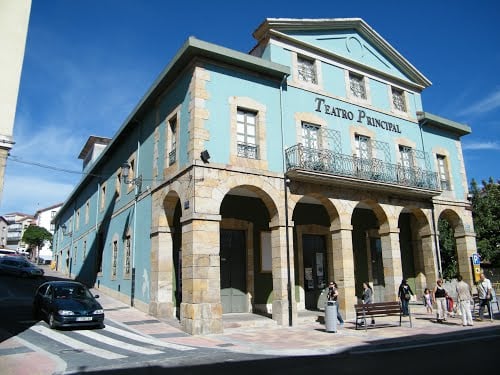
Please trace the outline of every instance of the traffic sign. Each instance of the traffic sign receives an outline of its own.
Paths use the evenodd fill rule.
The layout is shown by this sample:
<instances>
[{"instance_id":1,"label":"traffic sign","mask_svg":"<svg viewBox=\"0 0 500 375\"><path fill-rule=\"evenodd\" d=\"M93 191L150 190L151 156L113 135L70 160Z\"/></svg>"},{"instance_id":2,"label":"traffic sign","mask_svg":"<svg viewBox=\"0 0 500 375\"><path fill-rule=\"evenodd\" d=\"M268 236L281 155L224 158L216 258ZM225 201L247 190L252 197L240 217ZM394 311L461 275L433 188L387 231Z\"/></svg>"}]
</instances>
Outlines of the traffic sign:
<instances>
[{"instance_id":1,"label":"traffic sign","mask_svg":"<svg viewBox=\"0 0 500 375\"><path fill-rule=\"evenodd\" d=\"M472 261L473 265L479 265L481 264L480 259L480 255L477 253L473 253L472 256Z\"/></svg>"}]
</instances>

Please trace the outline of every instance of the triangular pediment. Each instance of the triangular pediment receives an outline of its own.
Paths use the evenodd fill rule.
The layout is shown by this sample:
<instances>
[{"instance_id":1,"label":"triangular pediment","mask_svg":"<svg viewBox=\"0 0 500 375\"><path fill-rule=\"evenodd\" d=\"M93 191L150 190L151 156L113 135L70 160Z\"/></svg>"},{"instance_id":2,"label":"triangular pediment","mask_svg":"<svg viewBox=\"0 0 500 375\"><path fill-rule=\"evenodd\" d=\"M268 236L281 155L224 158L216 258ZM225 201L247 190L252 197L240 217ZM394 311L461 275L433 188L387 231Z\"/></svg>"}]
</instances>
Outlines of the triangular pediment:
<instances>
[{"instance_id":1,"label":"triangular pediment","mask_svg":"<svg viewBox=\"0 0 500 375\"><path fill-rule=\"evenodd\" d=\"M347 19L267 19L254 33L254 37L258 40L262 40L267 37L286 39L291 43L301 44L327 55L329 54L341 60L362 66L402 80L406 80L422 87L429 87L431 82L365 22L357 17Z\"/></svg>"}]
</instances>

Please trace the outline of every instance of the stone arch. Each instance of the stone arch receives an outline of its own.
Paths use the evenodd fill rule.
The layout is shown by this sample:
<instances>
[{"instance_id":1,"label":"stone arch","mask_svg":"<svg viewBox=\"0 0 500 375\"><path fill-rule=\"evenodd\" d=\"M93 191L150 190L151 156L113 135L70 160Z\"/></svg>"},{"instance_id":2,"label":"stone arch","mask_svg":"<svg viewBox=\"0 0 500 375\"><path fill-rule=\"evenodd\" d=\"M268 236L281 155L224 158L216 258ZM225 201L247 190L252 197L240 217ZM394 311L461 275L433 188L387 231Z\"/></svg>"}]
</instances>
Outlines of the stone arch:
<instances>
[{"instance_id":1,"label":"stone arch","mask_svg":"<svg viewBox=\"0 0 500 375\"><path fill-rule=\"evenodd\" d=\"M262 200L268 211L270 218L270 225L284 225L284 218L280 216L280 211L284 210L284 199L282 194L284 194L283 185L284 181L281 179L265 179L261 178L257 179L250 175L232 174L228 176L221 176L223 183L218 185L214 190L212 198L215 202L219 202L217 213L220 214L220 204L226 195L231 193L236 193L242 190L246 190L257 197Z\"/></svg>"},{"instance_id":2,"label":"stone arch","mask_svg":"<svg viewBox=\"0 0 500 375\"><path fill-rule=\"evenodd\" d=\"M269 181L255 180L259 184L252 184L253 180L247 176L231 176L224 180L223 186L218 186L217 195L223 195L219 202L220 228L220 266L219 273L222 310L226 312L239 312L243 309L272 313L273 319L280 324L285 324L288 303L287 297L286 272L286 246L285 239L286 227L283 213L278 212L284 209L284 203L279 201L282 197L279 193L278 189L283 180ZM240 252L241 247L232 247L231 243L240 243L244 240L245 253ZM238 275L244 274L245 278L235 277L227 277L235 270L239 270ZM253 288L255 283L262 286L258 289ZM240 239L243 233L245 238Z\"/></svg>"},{"instance_id":3,"label":"stone arch","mask_svg":"<svg viewBox=\"0 0 500 375\"><path fill-rule=\"evenodd\" d=\"M300 196L295 196L292 216L294 232L294 268L297 281L295 288L299 310L316 309L319 294L329 281L334 279L334 255L331 232L332 226L339 227L339 213L332 201L320 193L312 191ZM315 246L315 254L310 253Z\"/></svg>"},{"instance_id":4,"label":"stone arch","mask_svg":"<svg viewBox=\"0 0 500 375\"><path fill-rule=\"evenodd\" d=\"M412 205L404 207L399 214L398 225L400 232L400 242L403 276L409 283L416 295L422 295L425 288L434 285L436 280L436 270L435 233L432 226L431 210Z\"/></svg>"},{"instance_id":5,"label":"stone arch","mask_svg":"<svg viewBox=\"0 0 500 375\"><path fill-rule=\"evenodd\" d=\"M181 196L175 188L181 186L177 183L170 185L170 189L164 189L159 191L153 195L151 239L151 249L150 292L149 313L154 316L168 318L179 317L179 306L182 295L179 289L180 279L180 269L179 264L181 244L181 235L180 220L181 212L180 208Z\"/></svg>"},{"instance_id":6,"label":"stone arch","mask_svg":"<svg viewBox=\"0 0 500 375\"><path fill-rule=\"evenodd\" d=\"M455 255L457 264L457 273L461 274L467 282L472 283L472 270L470 260L471 255L476 251L475 238L475 234L469 231L468 226L464 222L468 216L466 212L459 212L453 208L447 207L443 207L438 212L438 222L435 224L438 225L439 219L444 219L449 223L454 233L456 249ZM443 262L441 250L439 253L441 259L439 259L442 269Z\"/></svg>"}]
</instances>

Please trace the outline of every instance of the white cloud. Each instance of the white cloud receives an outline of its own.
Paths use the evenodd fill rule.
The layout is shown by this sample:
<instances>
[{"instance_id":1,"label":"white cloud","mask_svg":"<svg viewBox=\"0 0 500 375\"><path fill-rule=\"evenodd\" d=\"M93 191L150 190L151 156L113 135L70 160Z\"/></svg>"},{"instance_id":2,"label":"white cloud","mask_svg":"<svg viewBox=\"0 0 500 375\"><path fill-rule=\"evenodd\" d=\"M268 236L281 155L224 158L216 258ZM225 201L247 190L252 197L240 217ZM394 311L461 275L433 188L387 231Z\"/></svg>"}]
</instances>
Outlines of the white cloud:
<instances>
[{"instance_id":1,"label":"white cloud","mask_svg":"<svg viewBox=\"0 0 500 375\"><path fill-rule=\"evenodd\" d=\"M0 208L0 212L4 214L12 212L20 212L28 214L33 214L39 209L47 207L64 201L74 188L73 184L61 183L54 181L48 181L42 178L35 176L13 176L5 180L4 189Z\"/></svg>"},{"instance_id":2,"label":"white cloud","mask_svg":"<svg viewBox=\"0 0 500 375\"><path fill-rule=\"evenodd\" d=\"M497 142L486 141L488 142L476 142L466 143L464 142L463 146L463 150L500 150L500 144Z\"/></svg>"},{"instance_id":3,"label":"white cloud","mask_svg":"<svg viewBox=\"0 0 500 375\"><path fill-rule=\"evenodd\" d=\"M495 110L500 109L500 89L497 90L481 100L474 103L460 112L459 115L463 116L466 115L475 115L487 113Z\"/></svg>"}]
</instances>

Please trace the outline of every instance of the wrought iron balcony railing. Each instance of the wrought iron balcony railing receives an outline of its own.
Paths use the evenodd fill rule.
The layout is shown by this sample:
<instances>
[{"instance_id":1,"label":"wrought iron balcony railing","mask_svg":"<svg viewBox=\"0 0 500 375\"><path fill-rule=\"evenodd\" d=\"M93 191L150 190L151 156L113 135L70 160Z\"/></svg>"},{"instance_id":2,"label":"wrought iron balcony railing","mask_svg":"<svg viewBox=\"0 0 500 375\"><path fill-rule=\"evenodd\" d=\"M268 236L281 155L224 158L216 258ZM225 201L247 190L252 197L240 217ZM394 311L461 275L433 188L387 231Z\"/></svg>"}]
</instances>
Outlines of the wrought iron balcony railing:
<instances>
[{"instance_id":1,"label":"wrought iron balcony railing","mask_svg":"<svg viewBox=\"0 0 500 375\"><path fill-rule=\"evenodd\" d=\"M169 166L175 164L176 160L176 149L174 149L170 151L168 155L169 161Z\"/></svg>"},{"instance_id":2,"label":"wrought iron balcony railing","mask_svg":"<svg viewBox=\"0 0 500 375\"><path fill-rule=\"evenodd\" d=\"M366 159L354 156L337 153L330 150L309 148L305 147L300 143L289 148L285 152L287 171L298 169L320 172L339 176L393 184L398 185L439 191L440 187L437 173L416 167L406 167L399 165L386 162L376 158Z\"/></svg>"},{"instance_id":3,"label":"wrought iron balcony railing","mask_svg":"<svg viewBox=\"0 0 500 375\"><path fill-rule=\"evenodd\" d=\"M237 154L239 157L243 157L253 159L257 159L258 157L258 149L257 145L239 142L237 145Z\"/></svg>"}]
</instances>

